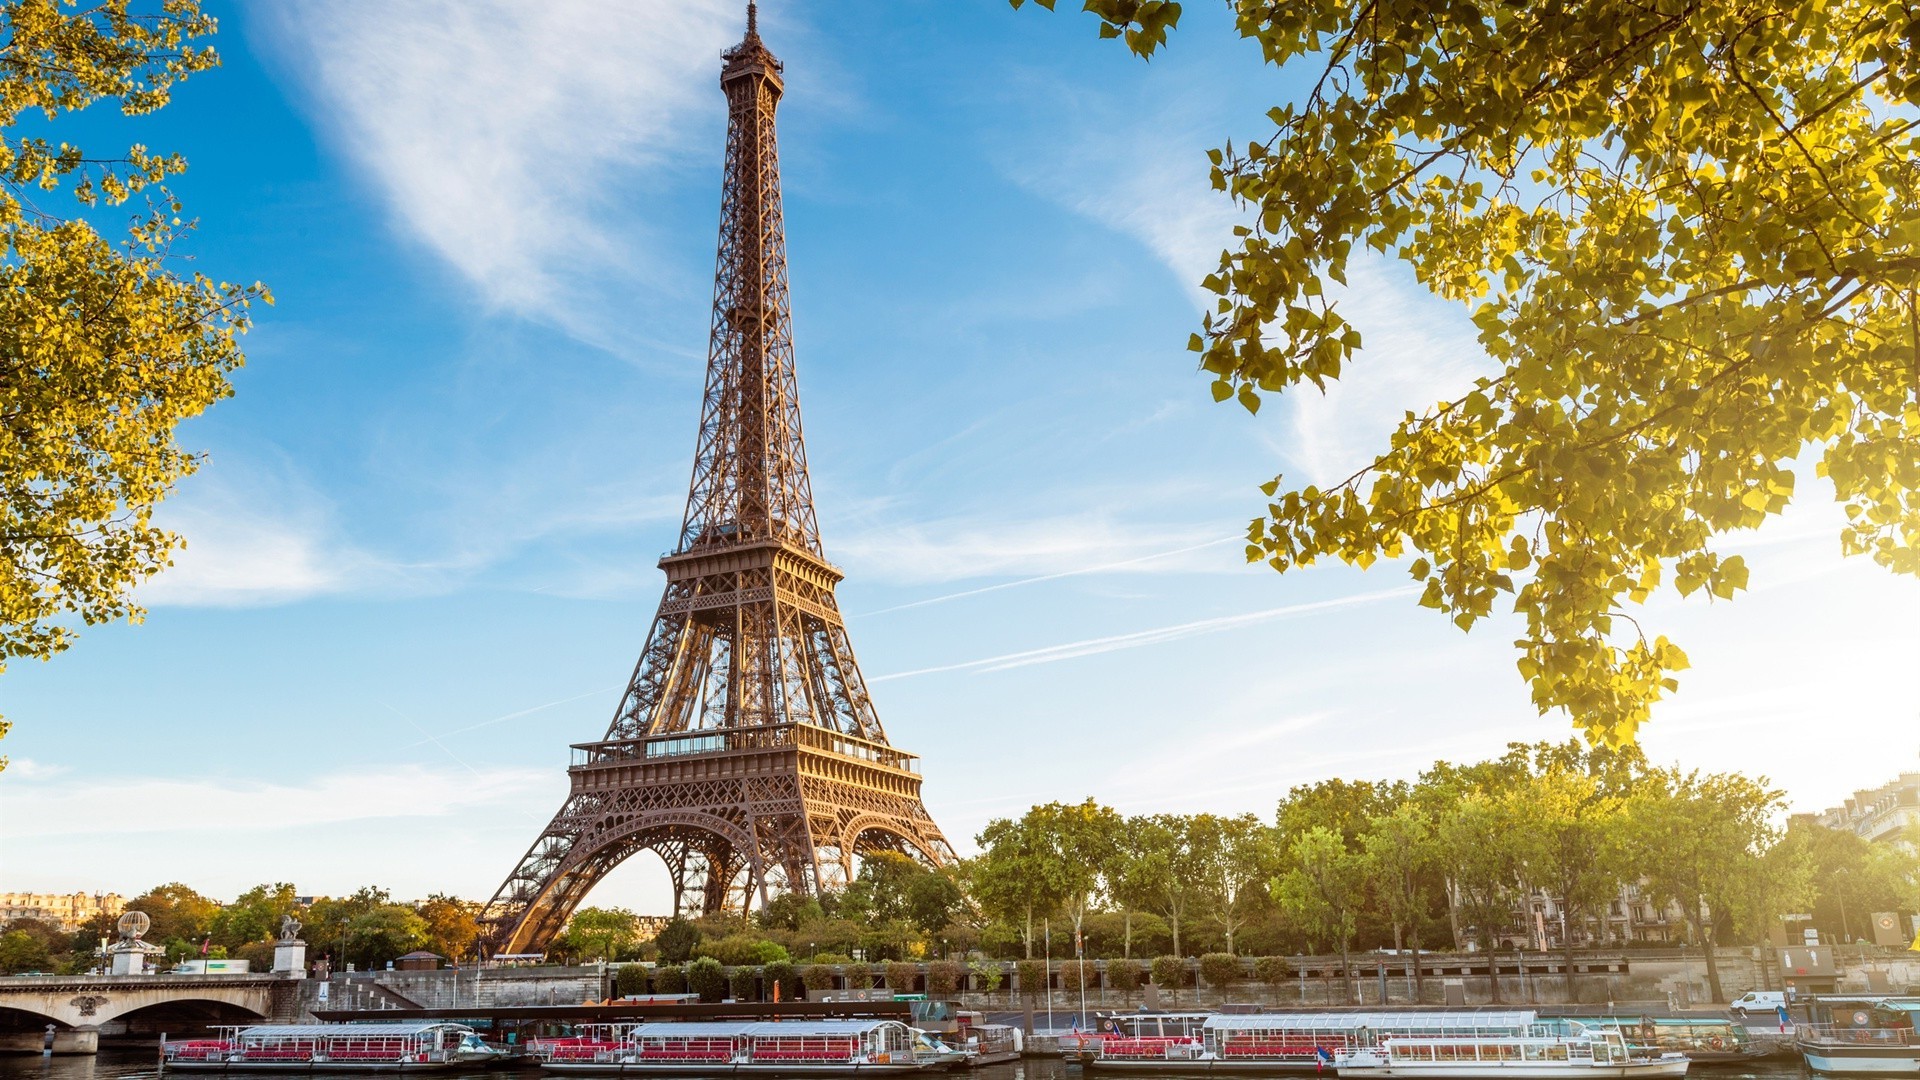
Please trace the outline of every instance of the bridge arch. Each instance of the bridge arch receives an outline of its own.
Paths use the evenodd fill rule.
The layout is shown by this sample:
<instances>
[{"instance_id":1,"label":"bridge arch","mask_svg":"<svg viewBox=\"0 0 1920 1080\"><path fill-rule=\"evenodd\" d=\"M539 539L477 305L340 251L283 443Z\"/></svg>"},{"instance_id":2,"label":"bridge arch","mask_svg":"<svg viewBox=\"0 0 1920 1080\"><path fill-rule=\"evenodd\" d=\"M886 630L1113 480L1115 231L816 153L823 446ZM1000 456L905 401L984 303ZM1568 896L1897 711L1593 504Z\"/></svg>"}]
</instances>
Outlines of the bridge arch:
<instances>
[{"instance_id":1,"label":"bridge arch","mask_svg":"<svg viewBox=\"0 0 1920 1080\"><path fill-rule=\"evenodd\" d=\"M184 1023L242 1023L263 1018L270 1013L272 987L281 980L274 976L124 976L16 977L0 978L0 1010L36 1017L39 1025L51 1022L65 1028L97 1028L149 1010L145 1015L162 1019L172 1015Z\"/></svg>"}]
</instances>

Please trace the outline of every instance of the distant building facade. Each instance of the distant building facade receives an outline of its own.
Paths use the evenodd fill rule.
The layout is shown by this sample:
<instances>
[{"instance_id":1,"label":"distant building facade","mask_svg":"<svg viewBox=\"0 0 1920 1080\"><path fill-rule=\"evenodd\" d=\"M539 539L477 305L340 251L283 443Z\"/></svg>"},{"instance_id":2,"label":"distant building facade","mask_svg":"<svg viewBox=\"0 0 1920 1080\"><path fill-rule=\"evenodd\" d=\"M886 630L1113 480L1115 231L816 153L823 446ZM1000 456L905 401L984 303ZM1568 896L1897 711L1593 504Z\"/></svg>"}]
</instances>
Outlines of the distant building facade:
<instances>
[{"instance_id":1,"label":"distant building facade","mask_svg":"<svg viewBox=\"0 0 1920 1080\"><path fill-rule=\"evenodd\" d=\"M0 893L0 923L23 918L55 922L65 931L76 931L84 924L99 915L116 917L126 908L126 899L118 894L77 892L69 894L10 893Z\"/></svg>"},{"instance_id":2,"label":"distant building facade","mask_svg":"<svg viewBox=\"0 0 1920 1080\"><path fill-rule=\"evenodd\" d=\"M1920 827L1920 772L1905 772L1892 782L1875 789L1857 791L1840 806L1831 808L1813 817L1817 823L1831 829L1850 831L1873 843L1910 842L1911 828Z\"/></svg>"}]
</instances>

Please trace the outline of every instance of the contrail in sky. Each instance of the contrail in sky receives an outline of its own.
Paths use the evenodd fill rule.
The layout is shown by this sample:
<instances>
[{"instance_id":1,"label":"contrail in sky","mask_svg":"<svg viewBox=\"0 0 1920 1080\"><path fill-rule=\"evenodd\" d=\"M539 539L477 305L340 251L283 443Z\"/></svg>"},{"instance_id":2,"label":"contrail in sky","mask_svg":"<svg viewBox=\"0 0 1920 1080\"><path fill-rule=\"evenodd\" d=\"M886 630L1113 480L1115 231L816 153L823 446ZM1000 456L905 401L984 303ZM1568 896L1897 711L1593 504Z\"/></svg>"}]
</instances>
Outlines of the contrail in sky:
<instances>
[{"instance_id":1,"label":"contrail in sky","mask_svg":"<svg viewBox=\"0 0 1920 1080\"><path fill-rule=\"evenodd\" d=\"M1245 540L1244 536L1230 536L1171 550L1154 553L1119 561L1020 579L928 598L849 616L851 618L865 618L987 593L1074 576L1108 571L1163 558Z\"/></svg>"},{"instance_id":2,"label":"contrail in sky","mask_svg":"<svg viewBox=\"0 0 1920 1080\"><path fill-rule=\"evenodd\" d=\"M883 675L867 680L874 683L929 674L958 671L988 672L1055 662L1108 652L1142 647L1261 623L1287 617L1340 609L1418 593L1420 586L1407 586L1334 599L1289 605L1236 615L1218 617L1123 634L1083 640L974 660Z\"/></svg>"},{"instance_id":3,"label":"contrail in sky","mask_svg":"<svg viewBox=\"0 0 1920 1080\"><path fill-rule=\"evenodd\" d=\"M615 689L624 689L627 684L623 682L570 697L523 709L488 720L443 732L442 735L452 735L471 731L501 723L561 705L610 692ZM431 744L438 744L438 737L430 736L426 739L405 745L396 749L408 749Z\"/></svg>"}]
</instances>

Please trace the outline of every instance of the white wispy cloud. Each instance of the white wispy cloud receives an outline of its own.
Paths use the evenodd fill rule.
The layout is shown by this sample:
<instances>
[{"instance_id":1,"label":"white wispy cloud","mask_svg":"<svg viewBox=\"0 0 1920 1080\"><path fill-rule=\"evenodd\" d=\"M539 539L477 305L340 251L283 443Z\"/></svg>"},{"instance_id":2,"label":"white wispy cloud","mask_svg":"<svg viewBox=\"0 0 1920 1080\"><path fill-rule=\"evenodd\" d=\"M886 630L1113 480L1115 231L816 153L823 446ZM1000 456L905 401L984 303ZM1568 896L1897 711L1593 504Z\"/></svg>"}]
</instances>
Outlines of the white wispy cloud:
<instances>
[{"instance_id":1,"label":"white wispy cloud","mask_svg":"<svg viewBox=\"0 0 1920 1080\"><path fill-rule=\"evenodd\" d=\"M1127 524L1096 512L1019 520L972 517L873 525L830 544L833 556L866 580L908 584L942 582L1010 575L1051 578L1090 572L1165 572L1171 569L1195 569L1198 564L1178 562L1180 554L1196 556L1220 540L1216 527ZM1238 565L1235 560L1213 559L1204 565Z\"/></svg>"},{"instance_id":2,"label":"white wispy cloud","mask_svg":"<svg viewBox=\"0 0 1920 1080\"><path fill-rule=\"evenodd\" d=\"M1373 254L1357 256L1348 267L1348 285L1327 284L1341 314L1362 332L1362 350L1324 392L1304 383L1284 395L1286 425L1279 448L1288 462L1289 484L1326 484L1338 482L1388 448L1388 437L1407 411L1419 413L1470 388L1475 377L1497 371L1479 345L1466 308L1435 298L1416 282L1407 268Z\"/></svg>"},{"instance_id":3,"label":"white wispy cloud","mask_svg":"<svg viewBox=\"0 0 1920 1080\"><path fill-rule=\"evenodd\" d=\"M972 660L888 674L869 679L875 683L939 673L964 671L991 672L1074 659L1103 653L1146 647L1202 635L1243 629L1274 620L1332 611L1418 593L1419 587L1401 587L1318 601L1286 605L1247 613L1203 619L1127 633L1092 638Z\"/></svg>"},{"instance_id":4,"label":"white wispy cloud","mask_svg":"<svg viewBox=\"0 0 1920 1080\"><path fill-rule=\"evenodd\" d=\"M19 838L93 834L105 836L129 833L244 833L372 819L444 817L468 808L520 796L552 783L551 769L486 768L478 770L414 767L392 767L324 775L302 783L239 782L230 779L158 778L126 776L47 785L8 785L3 794L9 836Z\"/></svg>"},{"instance_id":5,"label":"white wispy cloud","mask_svg":"<svg viewBox=\"0 0 1920 1080\"><path fill-rule=\"evenodd\" d=\"M1217 269L1222 250L1236 245L1231 229L1249 216L1210 185L1204 152L1234 134L1223 125L1219 102L1224 96L1196 88L1151 104L1131 104L1060 91L1049 98L1065 104L1043 118L1029 139L1050 149L1007 156L1003 169L1017 182L1045 198L1139 241L1176 276L1199 311L1212 311L1219 297L1199 287L1203 278ZM1467 386L1474 375L1490 368L1464 308L1435 299L1404 266L1365 252L1348 265L1348 286L1326 282L1328 294L1363 335L1363 352L1324 393L1304 384L1282 397L1284 425L1269 443L1299 483L1322 483L1343 478L1387 446L1387 435L1407 410L1418 412Z\"/></svg>"},{"instance_id":6,"label":"white wispy cloud","mask_svg":"<svg viewBox=\"0 0 1920 1080\"><path fill-rule=\"evenodd\" d=\"M895 605L862 614L866 616L874 616L1073 577L1139 569L1150 563L1161 563L1173 557L1243 542L1241 536L1229 536L1111 562L1026 577L1000 583L952 592Z\"/></svg>"},{"instance_id":7,"label":"white wispy cloud","mask_svg":"<svg viewBox=\"0 0 1920 1080\"><path fill-rule=\"evenodd\" d=\"M182 491L163 505L155 520L182 537L186 545L173 555L173 565L140 586L135 593L142 603L157 606L245 606L280 603L317 595L358 590L399 579L398 568L350 543L338 530L330 504L288 469L271 467L262 457L249 466L218 465L189 480Z\"/></svg>"},{"instance_id":8,"label":"white wispy cloud","mask_svg":"<svg viewBox=\"0 0 1920 1080\"><path fill-rule=\"evenodd\" d=\"M493 308L546 321L596 343L609 343L598 301L612 294L590 283L648 275L653 229L643 210L663 171L683 164L694 130L716 129L723 102L714 85L719 51L740 36L742 9L734 0L678 0L670 4L635 4L614 0L552 0L534 5L507 0L301 0L267 7L274 34L318 97L311 109L364 172L401 227L450 264ZM703 162L711 159L710 138L700 145Z\"/></svg>"}]
</instances>

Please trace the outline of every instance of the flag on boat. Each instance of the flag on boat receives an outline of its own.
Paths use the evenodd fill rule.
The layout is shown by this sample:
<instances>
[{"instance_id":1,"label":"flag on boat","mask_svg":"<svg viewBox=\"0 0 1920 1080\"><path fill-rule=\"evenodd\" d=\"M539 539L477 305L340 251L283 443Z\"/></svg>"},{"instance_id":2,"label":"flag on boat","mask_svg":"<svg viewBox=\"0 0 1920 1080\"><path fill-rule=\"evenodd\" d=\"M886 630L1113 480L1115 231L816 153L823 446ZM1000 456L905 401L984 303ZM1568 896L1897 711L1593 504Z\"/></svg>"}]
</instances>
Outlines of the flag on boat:
<instances>
[{"instance_id":1,"label":"flag on boat","mask_svg":"<svg viewBox=\"0 0 1920 1080\"><path fill-rule=\"evenodd\" d=\"M1327 1066L1333 1063L1333 1056L1325 1046L1316 1045L1314 1049L1316 1058L1316 1072L1321 1071Z\"/></svg>"}]
</instances>

